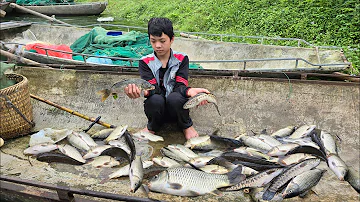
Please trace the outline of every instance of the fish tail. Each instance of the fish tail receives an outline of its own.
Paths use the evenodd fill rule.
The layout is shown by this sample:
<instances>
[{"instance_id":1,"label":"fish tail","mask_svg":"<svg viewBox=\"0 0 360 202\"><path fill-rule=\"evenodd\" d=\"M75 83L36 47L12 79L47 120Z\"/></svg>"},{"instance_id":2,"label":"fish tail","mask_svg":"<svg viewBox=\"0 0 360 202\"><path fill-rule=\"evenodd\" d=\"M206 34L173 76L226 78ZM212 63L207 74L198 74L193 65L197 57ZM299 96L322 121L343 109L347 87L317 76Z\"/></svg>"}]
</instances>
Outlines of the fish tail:
<instances>
[{"instance_id":1,"label":"fish tail","mask_svg":"<svg viewBox=\"0 0 360 202\"><path fill-rule=\"evenodd\" d=\"M96 93L102 96L101 101L103 102L110 96L111 92L112 91L108 89L104 89L99 91Z\"/></svg>"},{"instance_id":2,"label":"fish tail","mask_svg":"<svg viewBox=\"0 0 360 202\"><path fill-rule=\"evenodd\" d=\"M228 173L227 174L229 181L230 185L232 185L237 184L245 179L245 175L240 173L242 173L242 166L238 166L230 172Z\"/></svg>"}]
</instances>

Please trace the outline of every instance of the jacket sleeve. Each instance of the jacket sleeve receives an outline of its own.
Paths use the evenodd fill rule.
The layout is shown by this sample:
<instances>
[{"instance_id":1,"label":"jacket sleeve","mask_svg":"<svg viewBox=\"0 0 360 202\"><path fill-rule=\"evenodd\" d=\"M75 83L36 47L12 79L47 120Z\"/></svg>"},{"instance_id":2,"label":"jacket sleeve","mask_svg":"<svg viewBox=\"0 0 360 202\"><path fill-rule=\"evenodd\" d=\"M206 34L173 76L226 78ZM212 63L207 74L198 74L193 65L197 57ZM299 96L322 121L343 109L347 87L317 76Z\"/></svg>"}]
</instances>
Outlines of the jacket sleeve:
<instances>
[{"instance_id":1,"label":"jacket sleeve","mask_svg":"<svg viewBox=\"0 0 360 202\"><path fill-rule=\"evenodd\" d=\"M145 80L149 82L151 84L155 86L155 89L150 91L149 90L149 95L145 97L149 97L154 94L159 94L161 93L161 89L160 89L155 77L154 76L151 70L147 64L142 60L140 60L139 63L139 69L140 77Z\"/></svg>"},{"instance_id":2,"label":"jacket sleeve","mask_svg":"<svg viewBox=\"0 0 360 202\"><path fill-rule=\"evenodd\" d=\"M178 92L184 96L184 97L188 97L187 92L190 87L188 87L188 80L189 64L189 60L188 56L185 56L181 63L179 67L179 70L177 71L175 81L176 79L176 83L173 90L174 92Z\"/></svg>"}]
</instances>

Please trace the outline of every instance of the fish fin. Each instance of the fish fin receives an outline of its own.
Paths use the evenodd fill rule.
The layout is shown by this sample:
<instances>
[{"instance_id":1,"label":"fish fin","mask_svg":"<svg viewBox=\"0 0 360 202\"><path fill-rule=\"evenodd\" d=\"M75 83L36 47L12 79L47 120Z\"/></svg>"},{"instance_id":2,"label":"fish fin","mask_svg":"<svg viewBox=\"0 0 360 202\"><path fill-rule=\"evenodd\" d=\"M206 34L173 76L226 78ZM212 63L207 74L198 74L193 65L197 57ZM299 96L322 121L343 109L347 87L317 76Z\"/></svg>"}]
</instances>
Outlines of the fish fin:
<instances>
[{"instance_id":1,"label":"fish fin","mask_svg":"<svg viewBox=\"0 0 360 202\"><path fill-rule=\"evenodd\" d=\"M103 102L110 96L111 92L112 91L108 89L104 89L99 91L96 93L102 96L101 101L102 102Z\"/></svg>"},{"instance_id":2,"label":"fish fin","mask_svg":"<svg viewBox=\"0 0 360 202\"><path fill-rule=\"evenodd\" d=\"M186 163L191 167L197 170L202 171L202 170L193 164L187 161L184 162Z\"/></svg>"},{"instance_id":3,"label":"fish fin","mask_svg":"<svg viewBox=\"0 0 360 202\"><path fill-rule=\"evenodd\" d=\"M230 185L237 184L245 179L245 175L240 173L242 172L242 166L238 166L231 171L232 172L227 173L227 174L229 181Z\"/></svg>"},{"instance_id":4,"label":"fish fin","mask_svg":"<svg viewBox=\"0 0 360 202\"><path fill-rule=\"evenodd\" d=\"M210 193L216 196L223 196L223 193L222 192L218 190L215 190L211 192Z\"/></svg>"},{"instance_id":5,"label":"fish fin","mask_svg":"<svg viewBox=\"0 0 360 202\"><path fill-rule=\"evenodd\" d=\"M195 191L189 190L189 192L190 194L188 195L193 196L200 196L201 194Z\"/></svg>"},{"instance_id":6,"label":"fish fin","mask_svg":"<svg viewBox=\"0 0 360 202\"><path fill-rule=\"evenodd\" d=\"M179 183L169 183L169 186L171 189L178 190L182 189L183 186Z\"/></svg>"}]
</instances>

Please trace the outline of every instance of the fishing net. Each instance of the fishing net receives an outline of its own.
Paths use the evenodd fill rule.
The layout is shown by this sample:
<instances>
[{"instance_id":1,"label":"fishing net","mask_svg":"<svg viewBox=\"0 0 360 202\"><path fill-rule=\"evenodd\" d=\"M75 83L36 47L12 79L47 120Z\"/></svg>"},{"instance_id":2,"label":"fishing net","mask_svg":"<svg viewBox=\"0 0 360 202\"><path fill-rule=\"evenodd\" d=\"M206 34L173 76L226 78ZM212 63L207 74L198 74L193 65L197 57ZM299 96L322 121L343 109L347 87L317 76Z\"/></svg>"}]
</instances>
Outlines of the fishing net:
<instances>
[{"instance_id":1,"label":"fishing net","mask_svg":"<svg viewBox=\"0 0 360 202\"><path fill-rule=\"evenodd\" d=\"M153 52L147 33L143 33L138 31L131 31L127 33L123 34L118 31L118 35L114 35L114 32L109 32L101 27L95 27L88 33L84 35L74 42L70 47L73 52L98 56L103 56L124 58L135 59L135 61L131 62L125 59L111 59L94 57L86 58L86 62L98 63L105 64L111 64L123 66L131 66L138 67L139 63L138 62L139 59ZM73 54L73 59L75 60L84 61L84 57L80 55ZM189 68L196 69L201 69L203 68L196 64L191 64Z\"/></svg>"},{"instance_id":2,"label":"fishing net","mask_svg":"<svg viewBox=\"0 0 360 202\"><path fill-rule=\"evenodd\" d=\"M74 0L16 0L16 4L21 5L45 5L62 4L74 4ZM11 0L7 0L7 2L14 2Z\"/></svg>"}]
</instances>

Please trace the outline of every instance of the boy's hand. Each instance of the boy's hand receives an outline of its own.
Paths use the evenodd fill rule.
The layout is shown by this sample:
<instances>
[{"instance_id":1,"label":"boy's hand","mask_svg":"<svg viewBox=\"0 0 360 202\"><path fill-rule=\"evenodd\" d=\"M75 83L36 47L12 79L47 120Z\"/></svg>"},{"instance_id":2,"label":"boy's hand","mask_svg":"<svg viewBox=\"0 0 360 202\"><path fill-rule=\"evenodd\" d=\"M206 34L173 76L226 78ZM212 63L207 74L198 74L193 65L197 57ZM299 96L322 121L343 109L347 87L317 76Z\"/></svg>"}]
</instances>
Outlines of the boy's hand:
<instances>
[{"instance_id":1,"label":"boy's hand","mask_svg":"<svg viewBox=\"0 0 360 202\"><path fill-rule=\"evenodd\" d=\"M192 97L198 94L198 93L202 93L202 92L210 94L208 93L210 93L207 89L203 88L190 88L187 93L189 97ZM205 100L201 102L198 106L204 105L209 103Z\"/></svg>"},{"instance_id":2,"label":"boy's hand","mask_svg":"<svg viewBox=\"0 0 360 202\"><path fill-rule=\"evenodd\" d=\"M134 84L129 84L128 86L124 88L124 91L126 95L130 98L135 99L140 97L140 93L141 93L140 89Z\"/></svg>"}]
</instances>

